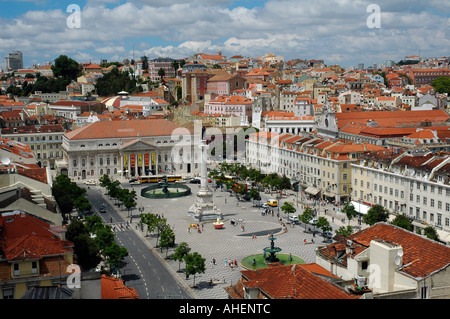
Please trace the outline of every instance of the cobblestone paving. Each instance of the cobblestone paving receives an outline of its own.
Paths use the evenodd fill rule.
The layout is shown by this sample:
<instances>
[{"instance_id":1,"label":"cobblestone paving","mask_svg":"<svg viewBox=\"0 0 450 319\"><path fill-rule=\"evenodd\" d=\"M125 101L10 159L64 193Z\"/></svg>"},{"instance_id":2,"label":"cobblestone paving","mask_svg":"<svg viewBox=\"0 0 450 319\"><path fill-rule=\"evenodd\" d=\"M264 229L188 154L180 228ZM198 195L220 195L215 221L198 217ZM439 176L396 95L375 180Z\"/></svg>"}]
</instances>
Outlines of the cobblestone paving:
<instances>
[{"instance_id":1,"label":"cobblestone paving","mask_svg":"<svg viewBox=\"0 0 450 319\"><path fill-rule=\"evenodd\" d=\"M291 227L288 223L285 229L275 213L262 216L259 207L254 207L252 203L239 201L227 192L218 190L213 192L214 201L223 214L224 229L214 229L212 221L196 222L186 214L188 209L195 201L199 186L190 184L194 195L175 199L148 199L140 196L140 189L143 185L134 187L138 194L137 207L134 211L131 227L140 234L144 240L148 241L149 247L156 247L156 238L147 234L146 230L135 229L136 224L139 220L138 215L138 208L143 206L145 214L149 212L162 215L167 219L167 223L173 228L175 233L176 243L187 242L192 252L198 252L206 261L206 269L204 273L195 275L195 282L196 288L192 288L194 281L194 275L186 280L184 272L178 272L180 266L178 261L166 260L167 265L185 286L190 289L194 298L205 299L220 299L229 298L223 288L235 283L240 279L242 267L240 261L249 255L263 253L263 248L271 246L267 235L273 231L276 238L275 245L283 250L279 253L295 255L303 259L305 263L315 263L315 250L317 246L326 245L320 235L314 236L310 233L306 233L304 225L295 225ZM335 212L333 229L346 224L342 220L343 214ZM295 205L295 196L287 196L279 200L279 207L287 200ZM332 205L318 207L319 216L325 216L324 209L328 208L332 212ZM301 214L304 201L299 200L296 215ZM241 223L231 225L231 219L242 219ZM309 241L314 238L315 244L304 244L304 239ZM229 267L230 261L237 261L237 267ZM199 223L200 232L195 228L188 226ZM160 249L154 249L164 259L166 252L160 253ZM286 223L285 215L280 211L280 215ZM120 211L123 217L127 217L126 211ZM263 194L263 199L269 198L267 194ZM352 221L351 225L356 225L357 221ZM332 217L326 216L331 223ZM215 283L210 286L210 279ZM183 262L180 270L184 270ZM170 255L174 250L168 250ZM214 258L216 263L212 264Z\"/></svg>"}]
</instances>

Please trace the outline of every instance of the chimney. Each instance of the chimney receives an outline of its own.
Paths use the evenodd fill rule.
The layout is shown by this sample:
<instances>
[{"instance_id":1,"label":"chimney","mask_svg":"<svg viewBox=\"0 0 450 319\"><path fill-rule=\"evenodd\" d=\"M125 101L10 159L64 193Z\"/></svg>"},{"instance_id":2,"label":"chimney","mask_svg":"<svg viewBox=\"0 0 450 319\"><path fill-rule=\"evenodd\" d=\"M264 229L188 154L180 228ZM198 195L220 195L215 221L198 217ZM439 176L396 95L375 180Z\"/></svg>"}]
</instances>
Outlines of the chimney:
<instances>
[{"instance_id":1,"label":"chimney","mask_svg":"<svg viewBox=\"0 0 450 319\"><path fill-rule=\"evenodd\" d=\"M395 289L395 271L402 266L403 260L402 261L403 251L401 246L393 242L391 242L377 239L370 242L370 263L373 267L369 284L369 288L371 288L375 294L378 293L382 293L393 292Z\"/></svg>"}]
</instances>

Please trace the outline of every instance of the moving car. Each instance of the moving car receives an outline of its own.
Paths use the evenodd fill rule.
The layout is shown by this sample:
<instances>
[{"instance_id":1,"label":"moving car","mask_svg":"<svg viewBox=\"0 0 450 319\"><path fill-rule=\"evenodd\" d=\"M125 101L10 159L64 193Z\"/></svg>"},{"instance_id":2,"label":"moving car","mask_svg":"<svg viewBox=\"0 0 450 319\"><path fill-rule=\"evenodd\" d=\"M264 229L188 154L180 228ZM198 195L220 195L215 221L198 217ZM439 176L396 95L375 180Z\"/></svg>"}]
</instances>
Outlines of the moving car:
<instances>
[{"instance_id":1,"label":"moving car","mask_svg":"<svg viewBox=\"0 0 450 319\"><path fill-rule=\"evenodd\" d=\"M94 180L87 180L83 183L86 185L96 185L96 181Z\"/></svg>"},{"instance_id":2,"label":"moving car","mask_svg":"<svg viewBox=\"0 0 450 319\"><path fill-rule=\"evenodd\" d=\"M200 184L201 183L201 179L199 178L194 178L190 180L190 183L195 184Z\"/></svg>"},{"instance_id":3,"label":"moving car","mask_svg":"<svg viewBox=\"0 0 450 319\"><path fill-rule=\"evenodd\" d=\"M133 179L129 180L129 183L132 185L136 185L141 183L140 180L136 179Z\"/></svg>"},{"instance_id":4,"label":"moving car","mask_svg":"<svg viewBox=\"0 0 450 319\"><path fill-rule=\"evenodd\" d=\"M263 208L268 208L268 204L266 203L262 203L261 206Z\"/></svg>"}]
</instances>

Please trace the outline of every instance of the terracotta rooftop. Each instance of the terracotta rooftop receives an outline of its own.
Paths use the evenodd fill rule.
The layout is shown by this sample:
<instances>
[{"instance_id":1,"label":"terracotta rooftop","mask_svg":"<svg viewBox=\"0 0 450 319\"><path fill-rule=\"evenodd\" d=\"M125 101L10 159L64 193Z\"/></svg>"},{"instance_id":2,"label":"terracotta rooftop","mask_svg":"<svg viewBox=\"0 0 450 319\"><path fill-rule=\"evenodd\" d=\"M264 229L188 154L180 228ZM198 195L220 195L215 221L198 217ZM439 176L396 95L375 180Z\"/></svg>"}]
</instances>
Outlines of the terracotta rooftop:
<instances>
[{"instance_id":1,"label":"terracotta rooftop","mask_svg":"<svg viewBox=\"0 0 450 319\"><path fill-rule=\"evenodd\" d=\"M136 290L137 289L127 287L123 284L122 280L111 277L102 274L101 281L101 299L140 299Z\"/></svg>"},{"instance_id":2,"label":"terracotta rooftop","mask_svg":"<svg viewBox=\"0 0 450 319\"><path fill-rule=\"evenodd\" d=\"M348 237L320 249L318 253L332 258L336 258L336 251L342 251L345 247L347 239L353 241L355 248L354 253L345 257L341 262L346 265L346 258L351 258L370 247L371 240L382 240L388 242L392 242L402 246L403 254L403 265L399 271L412 278L420 279L428 276L435 272L445 268L450 264L450 248L435 241L420 236L396 226L387 223L382 222L353 234Z\"/></svg>"},{"instance_id":3,"label":"terracotta rooftop","mask_svg":"<svg viewBox=\"0 0 450 319\"><path fill-rule=\"evenodd\" d=\"M323 278L326 277L333 279L339 279L324 268L316 264L297 264L295 265L273 265L272 267L256 270L245 270L241 271L242 277L237 286L227 287L226 290L230 296L236 299L243 299L243 288L259 288L260 292L259 298L282 299L359 299L359 297L348 293Z\"/></svg>"},{"instance_id":4,"label":"terracotta rooftop","mask_svg":"<svg viewBox=\"0 0 450 319\"><path fill-rule=\"evenodd\" d=\"M124 138L137 137L139 133L140 137L163 136L170 136L174 131L181 127L165 119L134 119L132 120L106 121L98 121L65 134L65 137L71 140L96 139L115 138Z\"/></svg>"}]
</instances>

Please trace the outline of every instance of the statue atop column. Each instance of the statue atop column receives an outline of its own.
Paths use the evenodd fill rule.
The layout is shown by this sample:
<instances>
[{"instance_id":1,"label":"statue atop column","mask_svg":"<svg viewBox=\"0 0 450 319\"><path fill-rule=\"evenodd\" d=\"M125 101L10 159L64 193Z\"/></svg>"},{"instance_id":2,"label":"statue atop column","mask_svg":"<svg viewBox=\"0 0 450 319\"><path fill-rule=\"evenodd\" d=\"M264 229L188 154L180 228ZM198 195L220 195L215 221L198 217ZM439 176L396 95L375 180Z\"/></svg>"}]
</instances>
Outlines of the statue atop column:
<instances>
[{"instance_id":1,"label":"statue atop column","mask_svg":"<svg viewBox=\"0 0 450 319\"><path fill-rule=\"evenodd\" d=\"M222 215L220 211L213 201L213 194L209 188L208 184L207 167L207 150L208 146L205 140L202 140L200 145L201 151L201 171L200 176L201 180L200 189L197 194L197 199L195 203L190 207L188 211L188 215L192 217L197 221L208 220L217 220L217 218L222 218Z\"/></svg>"}]
</instances>

